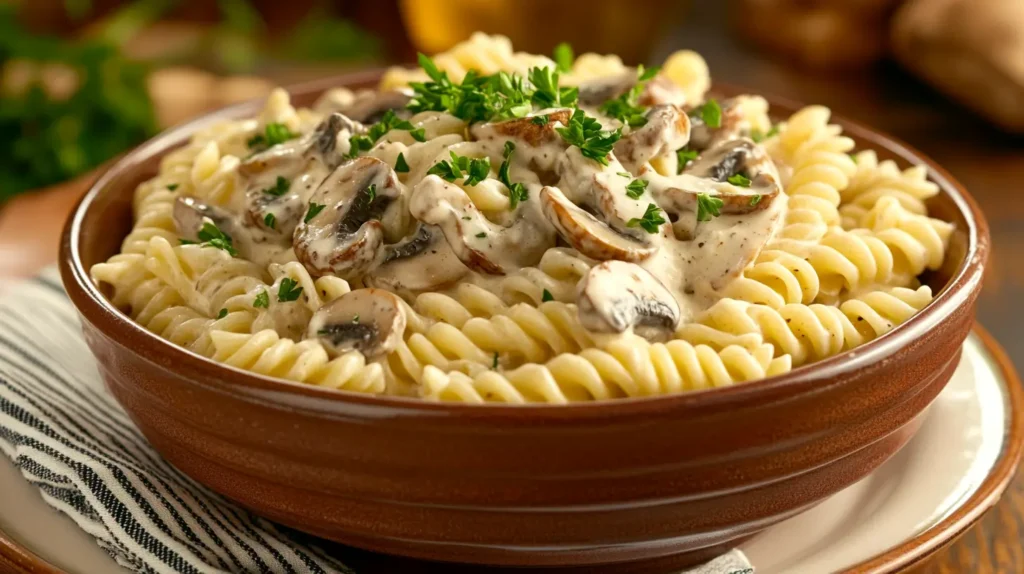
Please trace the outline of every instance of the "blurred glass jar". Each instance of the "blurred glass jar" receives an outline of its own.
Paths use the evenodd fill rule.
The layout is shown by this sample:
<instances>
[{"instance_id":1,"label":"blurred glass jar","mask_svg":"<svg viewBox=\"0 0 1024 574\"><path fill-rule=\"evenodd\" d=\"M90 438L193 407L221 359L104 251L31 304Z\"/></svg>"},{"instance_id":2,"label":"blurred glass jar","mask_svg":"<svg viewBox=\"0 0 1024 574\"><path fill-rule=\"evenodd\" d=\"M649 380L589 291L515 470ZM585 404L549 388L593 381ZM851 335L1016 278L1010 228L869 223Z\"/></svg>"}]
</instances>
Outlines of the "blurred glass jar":
<instances>
[{"instance_id":1,"label":"blurred glass jar","mask_svg":"<svg viewBox=\"0 0 1024 574\"><path fill-rule=\"evenodd\" d=\"M517 51L548 54L558 42L569 42L577 53L592 52L619 55L626 63L640 63L645 61L668 30L682 21L690 1L651 0L400 0L400 10L411 41L417 50L430 54L445 50L477 31L508 36Z\"/></svg>"}]
</instances>

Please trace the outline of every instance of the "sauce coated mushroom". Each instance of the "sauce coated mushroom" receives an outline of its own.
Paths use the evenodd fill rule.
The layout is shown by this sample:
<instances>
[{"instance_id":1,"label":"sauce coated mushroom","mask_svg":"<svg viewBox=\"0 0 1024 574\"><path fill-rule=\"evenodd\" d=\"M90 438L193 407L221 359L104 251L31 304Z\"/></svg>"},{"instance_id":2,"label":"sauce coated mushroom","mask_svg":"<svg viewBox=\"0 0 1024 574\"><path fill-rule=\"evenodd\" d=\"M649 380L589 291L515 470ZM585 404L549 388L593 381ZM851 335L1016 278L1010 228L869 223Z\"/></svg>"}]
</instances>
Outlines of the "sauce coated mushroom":
<instances>
[{"instance_id":1,"label":"sauce coated mushroom","mask_svg":"<svg viewBox=\"0 0 1024 574\"><path fill-rule=\"evenodd\" d=\"M345 294L320 308L313 314L307 329L306 337L319 339L330 355L336 357L353 350L361 352L368 358L375 358L392 351L404 335L406 320L399 298L391 293L378 289L358 289Z\"/></svg>"},{"instance_id":2,"label":"sauce coated mushroom","mask_svg":"<svg viewBox=\"0 0 1024 574\"><path fill-rule=\"evenodd\" d=\"M578 309L580 322L586 328L596 332L621 333L632 328L639 334L657 340L664 340L674 331L680 320L680 308L671 292L648 271L639 266L621 261L607 261L592 268L580 282L577 288Z\"/></svg>"}]
</instances>

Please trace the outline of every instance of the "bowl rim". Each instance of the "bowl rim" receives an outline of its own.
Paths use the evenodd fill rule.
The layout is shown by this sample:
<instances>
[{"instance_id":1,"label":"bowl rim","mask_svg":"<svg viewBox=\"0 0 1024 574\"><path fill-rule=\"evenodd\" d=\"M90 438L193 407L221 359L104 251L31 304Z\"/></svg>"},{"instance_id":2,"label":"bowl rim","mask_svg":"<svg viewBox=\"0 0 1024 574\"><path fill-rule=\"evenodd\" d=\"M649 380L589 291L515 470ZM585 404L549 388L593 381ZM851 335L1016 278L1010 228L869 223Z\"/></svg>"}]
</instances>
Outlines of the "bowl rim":
<instances>
[{"instance_id":1,"label":"bowl rim","mask_svg":"<svg viewBox=\"0 0 1024 574\"><path fill-rule=\"evenodd\" d=\"M523 404L442 402L409 397L379 395L329 388L262 375L217 362L164 339L141 326L111 304L93 283L81 259L80 246L84 216L117 175L137 161L167 152L187 142L191 134L224 120L254 116L265 99L258 99L216 110L164 131L109 164L77 202L62 232L59 263L66 291L81 315L109 338L155 367L163 366L137 348L144 343L163 354L169 363L194 372L210 369L219 376L187 377L192 384L212 387L245 400L327 414L351 407L386 410L390 417L400 412L427 416L457 414L461 417L563 421L583 419L605 419L608 415L641 416L687 408L716 409L728 406L765 405L816 389L892 355L941 324L979 288L990 246L988 225L976 201L941 165L897 138L833 113L830 121L874 149L885 149L904 162L926 166L929 177L951 200L966 222L966 254L948 282L928 305L888 333L848 351L792 369L786 373L731 386L696 390L682 393L563 404L535 403ZM315 93L331 87L364 86L380 78L384 70L376 69L337 76L285 87L291 95ZM793 100L760 93L772 107L788 114L806 106ZM712 85L712 92L726 94L759 93L740 86L719 82Z\"/></svg>"}]
</instances>

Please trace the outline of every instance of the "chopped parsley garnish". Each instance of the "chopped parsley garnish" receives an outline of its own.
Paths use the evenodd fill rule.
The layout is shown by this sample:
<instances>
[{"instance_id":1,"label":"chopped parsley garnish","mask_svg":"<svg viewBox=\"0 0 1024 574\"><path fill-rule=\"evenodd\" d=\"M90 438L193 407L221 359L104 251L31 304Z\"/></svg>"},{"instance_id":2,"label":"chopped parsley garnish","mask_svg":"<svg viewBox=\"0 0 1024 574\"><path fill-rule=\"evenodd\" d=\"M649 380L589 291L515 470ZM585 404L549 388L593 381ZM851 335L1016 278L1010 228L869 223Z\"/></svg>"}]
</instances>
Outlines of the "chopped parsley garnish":
<instances>
[{"instance_id":1,"label":"chopped parsley garnish","mask_svg":"<svg viewBox=\"0 0 1024 574\"><path fill-rule=\"evenodd\" d=\"M278 302L289 302L297 300L302 293L303 289L296 281L288 277L283 277L278 290Z\"/></svg>"},{"instance_id":2,"label":"chopped parsley garnish","mask_svg":"<svg viewBox=\"0 0 1024 574\"><path fill-rule=\"evenodd\" d=\"M562 72L569 72L572 68L575 57L574 56L574 52L570 44L563 42L555 46L553 53L553 59L556 63L557 71Z\"/></svg>"},{"instance_id":3,"label":"chopped parsley garnish","mask_svg":"<svg viewBox=\"0 0 1024 574\"><path fill-rule=\"evenodd\" d=\"M633 179L626 187L626 193L628 197L635 200L640 198L645 191L648 184L647 180Z\"/></svg>"},{"instance_id":4,"label":"chopped parsley garnish","mask_svg":"<svg viewBox=\"0 0 1024 574\"><path fill-rule=\"evenodd\" d=\"M758 205L762 199L762 195L758 194L752 196L748 204L752 207Z\"/></svg>"},{"instance_id":5,"label":"chopped parsley garnish","mask_svg":"<svg viewBox=\"0 0 1024 574\"><path fill-rule=\"evenodd\" d=\"M179 186L179 184L175 183L173 184L169 184L165 187L170 191L175 191Z\"/></svg>"},{"instance_id":6,"label":"chopped parsley garnish","mask_svg":"<svg viewBox=\"0 0 1024 574\"><path fill-rule=\"evenodd\" d=\"M258 134L249 139L247 142L249 148L269 148L299 136L292 132L286 125L279 123L269 123L265 125L264 134Z\"/></svg>"},{"instance_id":7,"label":"chopped parsley garnish","mask_svg":"<svg viewBox=\"0 0 1024 574\"><path fill-rule=\"evenodd\" d=\"M276 216L272 213L267 213L264 218L264 225L270 229L275 229L276 221Z\"/></svg>"},{"instance_id":8,"label":"chopped parsley garnish","mask_svg":"<svg viewBox=\"0 0 1024 574\"><path fill-rule=\"evenodd\" d=\"M465 176L464 186L474 186L486 179L490 171L490 158L473 158L458 155L450 151L451 162L441 161L430 168L427 173L439 176L448 181L453 182Z\"/></svg>"},{"instance_id":9,"label":"chopped parsley garnish","mask_svg":"<svg viewBox=\"0 0 1024 574\"><path fill-rule=\"evenodd\" d=\"M662 211L657 205L650 202L642 218L632 218L627 223L627 227L640 227L651 234L657 233L660 225L667 222L662 216Z\"/></svg>"},{"instance_id":10,"label":"chopped parsley garnish","mask_svg":"<svg viewBox=\"0 0 1024 574\"><path fill-rule=\"evenodd\" d=\"M496 369L498 368L499 360L498 362L499 356L498 352L494 352L493 357L492 365L492 369Z\"/></svg>"},{"instance_id":11,"label":"chopped parsley garnish","mask_svg":"<svg viewBox=\"0 0 1024 574\"><path fill-rule=\"evenodd\" d=\"M548 289L544 289L542 293L542 302L547 302L555 300L553 296Z\"/></svg>"},{"instance_id":12,"label":"chopped parsley garnish","mask_svg":"<svg viewBox=\"0 0 1024 574\"><path fill-rule=\"evenodd\" d=\"M307 223L322 211L326 206L325 204L319 204L314 202L310 202L310 203L303 221Z\"/></svg>"},{"instance_id":13,"label":"chopped parsley garnish","mask_svg":"<svg viewBox=\"0 0 1024 574\"><path fill-rule=\"evenodd\" d=\"M518 182L512 183L510 179L509 173L511 157L515 150L515 144L508 140L505 144L503 152L503 161L499 169L498 175L499 179L509 190L510 209L514 210L517 206L519 202L527 200L529 196L524 184Z\"/></svg>"},{"instance_id":14,"label":"chopped parsley garnish","mask_svg":"<svg viewBox=\"0 0 1024 574\"><path fill-rule=\"evenodd\" d=\"M600 112L634 128L645 125L648 121L645 115L646 108L638 104L639 97L643 90L646 83L658 73L658 67L645 70L642 65L637 67L638 82L627 91L616 98L604 102L599 108Z\"/></svg>"},{"instance_id":15,"label":"chopped parsley garnish","mask_svg":"<svg viewBox=\"0 0 1024 574\"><path fill-rule=\"evenodd\" d=\"M709 99L703 104L695 109L690 113L691 117L699 117L705 125L711 128L717 128L721 127L722 113L721 107L715 99Z\"/></svg>"},{"instance_id":16,"label":"chopped parsley garnish","mask_svg":"<svg viewBox=\"0 0 1024 574\"><path fill-rule=\"evenodd\" d=\"M179 241L180 245L196 245L198 242L184 238L179 238Z\"/></svg>"},{"instance_id":17,"label":"chopped parsley garnish","mask_svg":"<svg viewBox=\"0 0 1024 574\"><path fill-rule=\"evenodd\" d=\"M361 152L370 150L375 142L368 135L360 134L354 134L349 139L350 148L346 158L354 158L360 154Z\"/></svg>"},{"instance_id":18,"label":"chopped parsley garnish","mask_svg":"<svg viewBox=\"0 0 1024 574\"><path fill-rule=\"evenodd\" d=\"M848 154L850 158L853 162L855 164L859 163L858 162L857 158L854 154L850 153L851 154Z\"/></svg>"},{"instance_id":19,"label":"chopped parsley garnish","mask_svg":"<svg viewBox=\"0 0 1024 574\"><path fill-rule=\"evenodd\" d=\"M479 232L481 233L477 233L476 236L478 238L484 238L488 235L487 234L486 232Z\"/></svg>"},{"instance_id":20,"label":"chopped parsley garnish","mask_svg":"<svg viewBox=\"0 0 1024 574\"><path fill-rule=\"evenodd\" d=\"M725 204L723 200L705 193L697 193L697 221L709 221L714 217L720 216L720 209Z\"/></svg>"},{"instance_id":21,"label":"chopped parsley garnish","mask_svg":"<svg viewBox=\"0 0 1024 574\"><path fill-rule=\"evenodd\" d=\"M398 157L397 157L394 169L396 173L407 173L411 170L405 158L403 153L399 153Z\"/></svg>"},{"instance_id":22,"label":"chopped parsley garnish","mask_svg":"<svg viewBox=\"0 0 1024 574\"><path fill-rule=\"evenodd\" d=\"M352 323L357 324L359 323L360 315L358 314L356 314L353 316Z\"/></svg>"},{"instance_id":23,"label":"chopped parsley garnish","mask_svg":"<svg viewBox=\"0 0 1024 574\"><path fill-rule=\"evenodd\" d=\"M616 172L616 174L627 179L632 178L632 175L628 172Z\"/></svg>"},{"instance_id":24,"label":"chopped parsley garnish","mask_svg":"<svg viewBox=\"0 0 1024 574\"><path fill-rule=\"evenodd\" d=\"M759 143L778 134L779 130L779 124L776 124L771 127L767 133L763 133L758 130L753 130L750 135L751 139L756 143Z\"/></svg>"},{"instance_id":25,"label":"chopped parsley garnish","mask_svg":"<svg viewBox=\"0 0 1024 574\"><path fill-rule=\"evenodd\" d=\"M233 246L231 237L222 231L213 223L206 220L198 233L198 238L202 245L213 247L226 251L233 256L239 255Z\"/></svg>"},{"instance_id":26,"label":"chopped parsley garnish","mask_svg":"<svg viewBox=\"0 0 1024 574\"><path fill-rule=\"evenodd\" d=\"M426 142L425 129L423 128L415 128L417 129L410 130L410 134L415 141L421 142Z\"/></svg>"},{"instance_id":27,"label":"chopped parsley garnish","mask_svg":"<svg viewBox=\"0 0 1024 574\"><path fill-rule=\"evenodd\" d=\"M373 202L377 196L376 184L370 184L366 190L367 202L368 204Z\"/></svg>"},{"instance_id":28,"label":"chopped parsley garnish","mask_svg":"<svg viewBox=\"0 0 1024 574\"><path fill-rule=\"evenodd\" d=\"M228 315L228 310L225 308L221 308L217 316L217 319L222 319Z\"/></svg>"},{"instance_id":29,"label":"chopped parsley garnish","mask_svg":"<svg viewBox=\"0 0 1024 574\"><path fill-rule=\"evenodd\" d=\"M727 178L727 182L733 185L740 187L748 188L751 184L751 180L743 175L738 173Z\"/></svg>"},{"instance_id":30,"label":"chopped parsley garnish","mask_svg":"<svg viewBox=\"0 0 1024 574\"><path fill-rule=\"evenodd\" d=\"M603 165L609 165L607 156L615 144L621 137L621 128L614 131L603 131L600 123L597 119L587 116L583 110L576 109L569 121L568 126L555 129L568 144L577 146L584 156L594 160Z\"/></svg>"},{"instance_id":31,"label":"chopped parsley garnish","mask_svg":"<svg viewBox=\"0 0 1024 574\"><path fill-rule=\"evenodd\" d=\"M253 308L269 308L269 294L264 288L255 298L253 304Z\"/></svg>"},{"instance_id":32,"label":"chopped parsley garnish","mask_svg":"<svg viewBox=\"0 0 1024 574\"><path fill-rule=\"evenodd\" d=\"M549 123L549 116L546 114L536 116L531 120L533 124L538 125L545 125Z\"/></svg>"},{"instance_id":33,"label":"chopped parsley garnish","mask_svg":"<svg viewBox=\"0 0 1024 574\"><path fill-rule=\"evenodd\" d=\"M412 111L445 111L470 123L525 116L531 111L530 90L521 77L503 72L489 76L481 76L475 71L468 72L460 84L455 84L448 78L447 73L440 70L429 57L419 54L419 63L431 81L409 83L415 95L406 108Z\"/></svg>"},{"instance_id":34,"label":"chopped parsley garnish","mask_svg":"<svg viewBox=\"0 0 1024 574\"><path fill-rule=\"evenodd\" d=\"M275 183L272 187L264 189L262 192L273 196L279 197L287 193L290 187L290 182L282 176L277 176Z\"/></svg>"},{"instance_id":35,"label":"chopped parsley garnish","mask_svg":"<svg viewBox=\"0 0 1024 574\"><path fill-rule=\"evenodd\" d=\"M677 173L681 173L689 162L695 160L698 156L698 152L695 150L691 150L686 147L683 147L676 151L677 159Z\"/></svg>"},{"instance_id":36,"label":"chopped parsley garnish","mask_svg":"<svg viewBox=\"0 0 1024 574\"><path fill-rule=\"evenodd\" d=\"M559 87L559 73L549 67L538 68L529 68L528 78L535 88L531 98L532 103L542 108L563 107L575 107L578 95L578 87Z\"/></svg>"}]
</instances>

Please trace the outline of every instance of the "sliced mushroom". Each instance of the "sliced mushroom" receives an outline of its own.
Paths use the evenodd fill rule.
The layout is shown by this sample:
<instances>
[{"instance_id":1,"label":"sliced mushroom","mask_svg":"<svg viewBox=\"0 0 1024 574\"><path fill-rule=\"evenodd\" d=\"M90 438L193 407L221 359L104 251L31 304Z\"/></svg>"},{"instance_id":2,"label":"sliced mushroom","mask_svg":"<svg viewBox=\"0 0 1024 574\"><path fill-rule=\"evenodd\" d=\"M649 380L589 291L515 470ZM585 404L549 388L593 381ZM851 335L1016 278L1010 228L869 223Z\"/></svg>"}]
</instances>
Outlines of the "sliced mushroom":
<instances>
[{"instance_id":1,"label":"sliced mushroom","mask_svg":"<svg viewBox=\"0 0 1024 574\"><path fill-rule=\"evenodd\" d=\"M380 121L384 114L391 109L397 116L403 119L408 119L413 114L405 108L413 98L412 90L405 89L384 91L368 90L355 94L351 102L339 107L337 111L359 122L370 124Z\"/></svg>"},{"instance_id":2,"label":"sliced mushroom","mask_svg":"<svg viewBox=\"0 0 1024 574\"><path fill-rule=\"evenodd\" d=\"M546 249L555 245L555 235L551 227L536 218L526 217L522 211L517 211L508 225L499 225L488 220L472 201L465 190L434 175L429 175L416 185L409 202L410 213L417 219L427 224L439 226L454 254L468 267L486 274L503 275L514 269L536 265Z\"/></svg>"},{"instance_id":3,"label":"sliced mushroom","mask_svg":"<svg viewBox=\"0 0 1024 574\"><path fill-rule=\"evenodd\" d=\"M638 265L614 260L605 262L592 268L577 286L578 313L581 324L590 331L621 333L633 327L639 334L655 339L667 338L675 329L680 319L680 308L672 293L655 277Z\"/></svg>"},{"instance_id":4,"label":"sliced mushroom","mask_svg":"<svg viewBox=\"0 0 1024 574\"><path fill-rule=\"evenodd\" d=\"M230 235L235 225L234 216L229 212L221 208L209 205L194 197L188 196L178 196L175 201L172 211L172 215L179 237L193 241L198 240L198 233L202 228L206 219L210 220L220 229Z\"/></svg>"},{"instance_id":5,"label":"sliced mushroom","mask_svg":"<svg viewBox=\"0 0 1024 574\"><path fill-rule=\"evenodd\" d=\"M298 259L313 276L333 274L348 280L357 279L383 260L384 229L380 219L388 206L402 195L402 186L392 168L376 158L362 157L340 166L324 180L310 198L310 205L324 206L319 212L310 216L296 227L293 237L293 246Z\"/></svg>"},{"instance_id":6,"label":"sliced mushroom","mask_svg":"<svg viewBox=\"0 0 1024 574\"><path fill-rule=\"evenodd\" d=\"M338 356L353 350L359 351L369 359L386 354L394 349L403 336L407 321L400 301L394 294L378 289L358 289L345 294L317 310L310 321L306 337L318 339L331 356Z\"/></svg>"},{"instance_id":7,"label":"sliced mushroom","mask_svg":"<svg viewBox=\"0 0 1024 574\"><path fill-rule=\"evenodd\" d=\"M672 153L688 144L690 137L690 118L677 106L668 104L653 107L646 113L647 123L629 132L615 144L614 151L616 157L628 171L635 172L644 164L661 155Z\"/></svg>"},{"instance_id":8,"label":"sliced mushroom","mask_svg":"<svg viewBox=\"0 0 1024 574\"><path fill-rule=\"evenodd\" d=\"M578 102L582 106L597 107L609 100L617 98L635 86L638 80L636 70L631 70L622 74L610 77L604 77L579 84ZM665 104L681 106L686 103L686 93L667 77L659 74L645 83L644 87L638 98L638 104L644 106L655 106Z\"/></svg>"},{"instance_id":9,"label":"sliced mushroom","mask_svg":"<svg viewBox=\"0 0 1024 574\"><path fill-rule=\"evenodd\" d=\"M309 197L324 178L343 161L350 135L366 131L363 126L336 112L324 119L310 135L271 148L247 159L239 167L239 172L248 178L246 193L246 216L252 226L290 236L298 224ZM281 193L278 177L288 186L286 192ZM344 139L344 149L338 149L339 138Z\"/></svg>"},{"instance_id":10,"label":"sliced mushroom","mask_svg":"<svg viewBox=\"0 0 1024 574\"><path fill-rule=\"evenodd\" d=\"M410 299L423 292L434 291L450 286L466 275L470 271L456 256L437 227L428 225L420 225L413 234L404 240L386 247L384 263L378 267L370 271L364 279L365 284L372 287L384 288Z\"/></svg>"},{"instance_id":11,"label":"sliced mushroom","mask_svg":"<svg viewBox=\"0 0 1024 574\"><path fill-rule=\"evenodd\" d=\"M705 151L687 166L683 173L709 178L722 183L736 174L745 174L751 178L761 173L768 173L774 180L779 181L779 175L774 163L764 149L746 137L727 141Z\"/></svg>"},{"instance_id":12,"label":"sliced mushroom","mask_svg":"<svg viewBox=\"0 0 1024 574\"><path fill-rule=\"evenodd\" d=\"M606 260L615 259L634 262L642 261L654 254L656 248L635 237L619 232L573 203L556 187L547 186L542 189L539 195L544 215L563 239L582 254L597 260Z\"/></svg>"},{"instance_id":13,"label":"sliced mushroom","mask_svg":"<svg viewBox=\"0 0 1024 574\"><path fill-rule=\"evenodd\" d=\"M719 127L713 128L705 124L701 114L695 114L690 117L692 123L689 147L694 150L701 151L718 144L741 136L744 130L743 101L744 96L738 96L721 102L721 121Z\"/></svg>"},{"instance_id":14,"label":"sliced mushroom","mask_svg":"<svg viewBox=\"0 0 1024 574\"><path fill-rule=\"evenodd\" d=\"M476 124L470 128L471 135L478 141L486 140L515 138L533 147L540 147L546 144L564 142L554 128L556 121L567 126L573 110L565 109L558 109L545 114L535 114L520 118L496 122ZM546 115L547 122L537 123L538 118ZM565 148L568 144L562 144Z\"/></svg>"}]
</instances>

